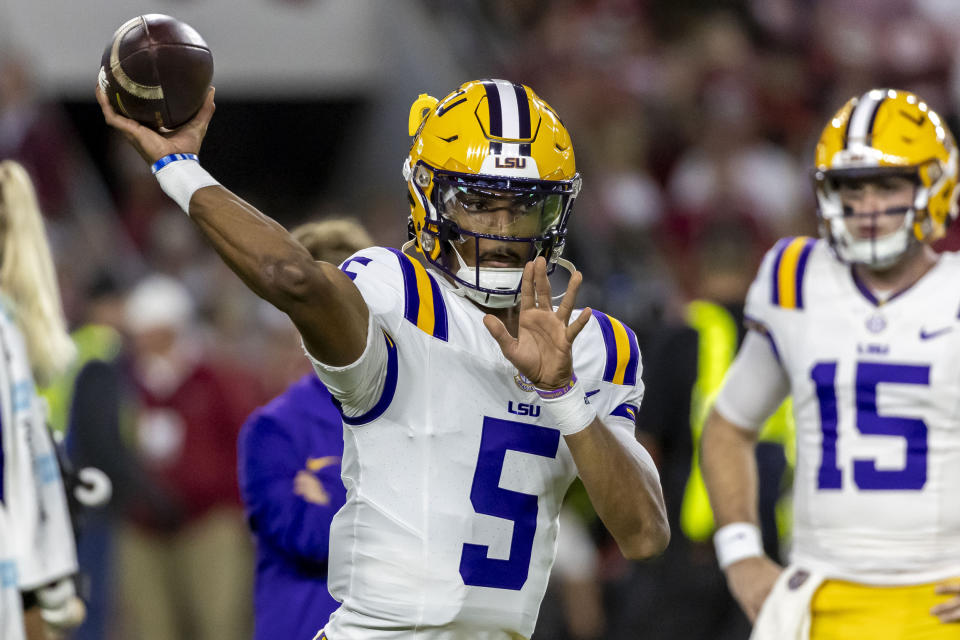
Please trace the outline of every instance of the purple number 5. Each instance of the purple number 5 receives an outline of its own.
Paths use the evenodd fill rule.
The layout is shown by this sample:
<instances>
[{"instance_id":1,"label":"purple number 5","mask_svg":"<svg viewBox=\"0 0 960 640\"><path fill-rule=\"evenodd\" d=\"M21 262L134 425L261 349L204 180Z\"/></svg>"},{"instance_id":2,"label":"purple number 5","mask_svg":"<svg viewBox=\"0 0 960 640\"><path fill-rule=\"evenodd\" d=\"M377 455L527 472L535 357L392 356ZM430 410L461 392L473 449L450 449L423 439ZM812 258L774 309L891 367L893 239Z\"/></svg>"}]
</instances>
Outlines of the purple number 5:
<instances>
[{"instance_id":1,"label":"purple number 5","mask_svg":"<svg viewBox=\"0 0 960 640\"><path fill-rule=\"evenodd\" d=\"M536 528L538 505L538 496L500 488L499 483L507 450L551 458L557 456L560 434L558 430L513 421L484 417L480 450L470 496L475 512L514 521L509 557L505 559L489 558L489 545L464 543L460 563L460 573L465 585L520 590L527 580Z\"/></svg>"},{"instance_id":2,"label":"purple number 5","mask_svg":"<svg viewBox=\"0 0 960 640\"><path fill-rule=\"evenodd\" d=\"M853 476L856 486L863 490L922 490L927 480L928 427L920 418L880 415L877 409L877 385L881 383L929 386L930 366L866 362L861 362L857 364L855 380L856 426L860 433L867 435L897 436L906 439L906 458L902 469L885 470L876 468L876 461L871 459L853 459ZM837 420L836 376L837 362L819 362L811 369L811 377L815 384L820 411L822 436L822 456L818 476L818 488L822 490L842 489L842 474L837 462Z\"/></svg>"}]
</instances>

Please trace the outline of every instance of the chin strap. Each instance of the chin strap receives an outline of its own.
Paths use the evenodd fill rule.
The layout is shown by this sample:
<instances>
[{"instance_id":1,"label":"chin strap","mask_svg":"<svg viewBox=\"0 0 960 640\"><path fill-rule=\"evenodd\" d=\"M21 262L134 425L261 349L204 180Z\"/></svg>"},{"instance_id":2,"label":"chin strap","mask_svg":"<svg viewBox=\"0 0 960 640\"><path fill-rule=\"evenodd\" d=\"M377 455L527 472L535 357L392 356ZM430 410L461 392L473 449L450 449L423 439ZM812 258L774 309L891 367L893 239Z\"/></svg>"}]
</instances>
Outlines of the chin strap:
<instances>
[{"instance_id":1,"label":"chin strap","mask_svg":"<svg viewBox=\"0 0 960 640\"><path fill-rule=\"evenodd\" d=\"M855 239L841 220L833 224L838 224L837 231L831 229L835 250L843 261L850 263L859 263L875 268L885 268L895 263L908 250L912 243L917 241L913 233L913 222L915 218L915 211L911 208L906 213L903 224L896 230L880 238Z\"/></svg>"},{"instance_id":2,"label":"chin strap","mask_svg":"<svg viewBox=\"0 0 960 640\"><path fill-rule=\"evenodd\" d=\"M569 260L562 258L557 258L555 262L558 266L564 269L572 276L576 271L575 265ZM553 302L559 303L566 294L566 287L562 293L553 294L552 297Z\"/></svg>"},{"instance_id":3,"label":"chin strap","mask_svg":"<svg viewBox=\"0 0 960 640\"><path fill-rule=\"evenodd\" d=\"M519 293L500 294L484 292L461 285L454 277L451 282L455 294L473 301L480 305L492 308L507 308L516 305L519 300ZM475 269L467 265L455 247L451 247L459 265L458 275L463 276L468 272L472 274L476 273ZM571 275L576 272L576 267L572 262L562 257L555 259L554 263L565 270ZM401 251L416 258L419 253L415 240L410 240L402 245ZM517 273L516 287L518 287L522 276L522 269L487 269L481 268L481 272L508 271ZM566 293L566 287L562 292L552 295L552 301L557 304Z\"/></svg>"},{"instance_id":4,"label":"chin strap","mask_svg":"<svg viewBox=\"0 0 960 640\"><path fill-rule=\"evenodd\" d=\"M455 293L472 300L477 303L487 307L496 308L506 308L514 306L519 302L519 293L515 294L489 294L463 286L455 282ZM571 275L576 272L576 268L574 264L568 260L561 258L556 258L555 264L564 269ZM552 295L552 303L558 304L566 294L566 288L561 292Z\"/></svg>"}]
</instances>

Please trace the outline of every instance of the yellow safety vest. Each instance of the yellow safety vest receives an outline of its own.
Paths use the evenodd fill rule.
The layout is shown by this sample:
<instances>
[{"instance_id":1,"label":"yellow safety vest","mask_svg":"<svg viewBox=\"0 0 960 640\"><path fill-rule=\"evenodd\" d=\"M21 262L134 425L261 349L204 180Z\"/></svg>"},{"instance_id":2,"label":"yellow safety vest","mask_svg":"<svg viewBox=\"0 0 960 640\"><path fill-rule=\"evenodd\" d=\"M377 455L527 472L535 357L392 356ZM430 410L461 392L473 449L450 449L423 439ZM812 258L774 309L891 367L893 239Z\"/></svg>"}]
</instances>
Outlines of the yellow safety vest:
<instances>
[{"instance_id":1,"label":"yellow safety vest","mask_svg":"<svg viewBox=\"0 0 960 640\"><path fill-rule=\"evenodd\" d=\"M699 542L708 540L716 528L699 462L700 439L707 416L737 351L737 325L731 314L721 306L707 301L692 301L687 308L687 322L699 335L697 378L692 390L690 423L693 443L693 458L681 509L680 526L687 538ZM761 440L781 444L784 448L788 465L792 468L795 463L795 429L791 399L787 398L764 425L759 436ZM782 540L789 535L791 510L788 497L777 504L778 533Z\"/></svg>"},{"instance_id":2,"label":"yellow safety vest","mask_svg":"<svg viewBox=\"0 0 960 640\"><path fill-rule=\"evenodd\" d=\"M46 399L49 409L49 422L55 434L64 435L68 426L69 412L75 388L76 379L83 366L93 360L112 361L119 354L121 346L121 337L115 329L104 325L89 324L80 327L70 335L77 347L77 356L65 372L44 389L40 390L40 395Z\"/></svg>"}]
</instances>

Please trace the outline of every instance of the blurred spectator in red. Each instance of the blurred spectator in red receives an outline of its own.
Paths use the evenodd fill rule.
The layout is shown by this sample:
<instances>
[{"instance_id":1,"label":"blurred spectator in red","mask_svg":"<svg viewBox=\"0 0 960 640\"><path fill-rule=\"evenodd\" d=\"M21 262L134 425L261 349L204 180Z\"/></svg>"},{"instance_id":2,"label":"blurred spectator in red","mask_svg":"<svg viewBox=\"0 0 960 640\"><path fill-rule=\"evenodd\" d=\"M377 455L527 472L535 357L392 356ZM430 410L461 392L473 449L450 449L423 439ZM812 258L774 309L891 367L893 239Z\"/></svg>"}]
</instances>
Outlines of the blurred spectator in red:
<instances>
[{"instance_id":1,"label":"blurred spectator in red","mask_svg":"<svg viewBox=\"0 0 960 640\"><path fill-rule=\"evenodd\" d=\"M219 370L198 345L191 327L195 307L186 289L176 279L153 274L136 286L126 302L126 326L131 338L132 372L139 399L139 411L133 436L138 457L156 487L166 493L173 508L157 511L144 502L130 504L128 515L129 524L121 533L119 547L120 590L131 627L127 635L148 640L241 638L250 634L249 604L252 569L251 551L236 488L236 439L241 423L259 399L234 385L242 374Z\"/></svg>"},{"instance_id":2,"label":"blurred spectator in red","mask_svg":"<svg viewBox=\"0 0 960 640\"><path fill-rule=\"evenodd\" d=\"M47 215L55 218L61 216L69 206L69 193L75 167L73 142L64 119L58 110L41 102L35 94L29 67L25 60L13 54L0 51L0 158L17 159L29 172L34 182L41 208Z\"/></svg>"},{"instance_id":3,"label":"blurred spectator in red","mask_svg":"<svg viewBox=\"0 0 960 640\"><path fill-rule=\"evenodd\" d=\"M696 226L702 226L726 209L747 212L772 235L779 236L792 230L797 211L802 208L807 182L799 164L787 151L763 137L759 93L748 67L717 66L704 78L699 101L700 120L695 141L678 160L669 178L669 194L677 212L697 220ZM719 18L704 25L705 55L717 60L741 61L748 66L751 51L740 26L726 19Z\"/></svg>"}]
</instances>

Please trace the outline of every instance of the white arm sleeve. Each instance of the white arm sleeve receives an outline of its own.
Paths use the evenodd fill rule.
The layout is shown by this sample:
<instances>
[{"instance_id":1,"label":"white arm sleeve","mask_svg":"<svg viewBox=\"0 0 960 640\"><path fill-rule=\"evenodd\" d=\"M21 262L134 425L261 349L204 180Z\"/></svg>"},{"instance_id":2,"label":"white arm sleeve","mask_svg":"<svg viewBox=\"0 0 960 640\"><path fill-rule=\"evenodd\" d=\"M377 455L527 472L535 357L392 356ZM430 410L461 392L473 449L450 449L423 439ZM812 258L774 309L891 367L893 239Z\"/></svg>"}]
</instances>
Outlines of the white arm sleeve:
<instances>
[{"instance_id":1,"label":"white arm sleeve","mask_svg":"<svg viewBox=\"0 0 960 640\"><path fill-rule=\"evenodd\" d=\"M725 378L723 386L716 399L714 407L725 419L744 429L758 431L768 417L779 407L790 391L789 380L780 362L767 339L751 329L747 334L739 351Z\"/></svg>"},{"instance_id":2,"label":"white arm sleeve","mask_svg":"<svg viewBox=\"0 0 960 640\"><path fill-rule=\"evenodd\" d=\"M388 354L383 332L378 323L374 321L374 313L368 313L367 343L361 356L354 362L342 367L334 367L321 362L311 355L304 345L304 351L311 362L316 373L332 395L341 403L344 414L351 417L359 416L370 410L378 401L383 391L388 363Z\"/></svg>"}]
</instances>

